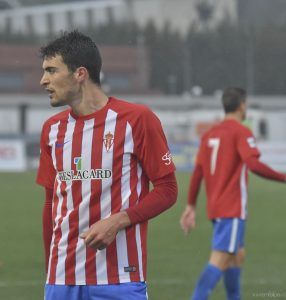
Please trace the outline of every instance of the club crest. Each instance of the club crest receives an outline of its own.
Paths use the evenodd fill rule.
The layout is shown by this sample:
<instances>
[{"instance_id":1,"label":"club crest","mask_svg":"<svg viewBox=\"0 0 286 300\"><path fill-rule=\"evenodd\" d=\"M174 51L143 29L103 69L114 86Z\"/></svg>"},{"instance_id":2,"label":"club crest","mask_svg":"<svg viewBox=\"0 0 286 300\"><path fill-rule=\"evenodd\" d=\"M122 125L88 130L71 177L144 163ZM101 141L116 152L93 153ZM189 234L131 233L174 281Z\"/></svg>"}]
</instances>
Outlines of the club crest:
<instances>
[{"instance_id":1,"label":"club crest","mask_svg":"<svg viewBox=\"0 0 286 300\"><path fill-rule=\"evenodd\" d=\"M110 131L106 134L105 135L103 141L105 147L107 152L112 148L114 141L114 136Z\"/></svg>"}]
</instances>

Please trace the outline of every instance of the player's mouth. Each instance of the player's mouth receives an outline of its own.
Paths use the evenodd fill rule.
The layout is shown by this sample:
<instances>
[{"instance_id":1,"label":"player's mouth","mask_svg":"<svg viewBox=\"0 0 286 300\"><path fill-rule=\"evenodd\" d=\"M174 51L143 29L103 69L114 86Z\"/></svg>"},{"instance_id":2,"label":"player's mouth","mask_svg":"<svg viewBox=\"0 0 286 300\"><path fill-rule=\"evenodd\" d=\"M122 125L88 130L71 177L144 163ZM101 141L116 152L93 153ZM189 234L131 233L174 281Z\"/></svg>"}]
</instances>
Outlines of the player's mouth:
<instances>
[{"instance_id":1,"label":"player's mouth","mask_svg":"<svg viewBox=\"0 0 286 300\"><path fill-rule=\"evenodd\" d=\"M47 93L48 91L49 97L51 100L55 94L55 91L52 89L46 88Z\"/></svg>"}]
</instances>

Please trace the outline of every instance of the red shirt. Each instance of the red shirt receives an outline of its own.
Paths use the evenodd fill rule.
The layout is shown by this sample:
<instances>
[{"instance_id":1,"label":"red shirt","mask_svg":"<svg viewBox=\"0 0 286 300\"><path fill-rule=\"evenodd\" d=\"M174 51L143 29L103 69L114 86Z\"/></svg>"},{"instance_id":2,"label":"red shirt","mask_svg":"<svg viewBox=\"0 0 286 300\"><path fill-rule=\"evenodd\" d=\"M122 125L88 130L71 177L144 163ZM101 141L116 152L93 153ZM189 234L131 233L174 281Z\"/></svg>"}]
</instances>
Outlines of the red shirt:
<instances>
[{"instance_id":1,"label":"red shirt","mask_svg":"<svg viewBox=\"0 0 286 300\"><path fill-rule=\"evenodd\" d=\"M67 110L56 115L47 120L43 127L41 138L41 152L37 183L53 190L53 232L47 278L47 283L54 284L84 285L89 284L108 284L137 281L144 281L146 277L146 244L147 222L134 225L120 231L111 245L104 250L96 251L86 247L79 235L97 221L110 215L137 205L149 192L149 182L161 178L175 170L160 122L156 116L145 106L128 103L111 97L106 106L102 109L88 116L78 117L71 110Z\"/></svg>"},{"instance_id":2,"label":"red shirt","mask_svg":"<svg viewBox=\"0 0 286 300\"><path fill-rule=\"evenodd\" d=\"M227 119L212 128L202 137L196 164L202 169L202 175L205 181L207 197L207 210L209 219L238 217L244 219L246 218L247 195L247 169L245 161L251 157L259 157L260 153L256 146L255 139L250 130L238 122L232 119Z\"/></svg>"}]
</instances>

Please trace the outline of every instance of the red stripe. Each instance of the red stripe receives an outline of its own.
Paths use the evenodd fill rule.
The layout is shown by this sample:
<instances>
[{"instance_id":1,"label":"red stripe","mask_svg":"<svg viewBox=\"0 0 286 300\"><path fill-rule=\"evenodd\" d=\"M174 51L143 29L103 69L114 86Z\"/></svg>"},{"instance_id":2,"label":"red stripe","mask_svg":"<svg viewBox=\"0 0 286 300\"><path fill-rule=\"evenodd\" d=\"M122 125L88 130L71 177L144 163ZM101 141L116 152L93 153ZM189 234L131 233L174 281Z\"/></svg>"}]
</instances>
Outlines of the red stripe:
<instances>
[{"instance_id":1,"label":"red stripe","mask_svg":"<svg viewBox=\"0 0 286 300\"><path fill-rule=\"evenodd\" d=\"M144 280L146 280L147 266L147 225L148 223L146 221L145 223L139 224L140 228L141 237L142 253L142 258L143 272Z\"/></svg>"},{"instance_id":2,"label":"red stripe","mask_svg":"<svg viewBox=\"0 0 286 300\"><path fill-rule=\"evenodd\" d=\"M111 214L115 214L121 210L122 203L121 194L121 185L122 171L123 161L124 147L126 127L126 122L117 119L114 135L113 153L112 174L111 199ZM116 238L106 249L108 282L111 284L119 282L118 262L117 251Z\"/></svg>"},{"instance_id":3,"label":"red stripe","mask_svg":"<svg viewBox=\"0 0 286 300\"><path fill-rule=\"evenodd\" d=\"M143 268L143 272L144 280L146 280L147 266L147 228L148 222L145 222L140 224L141 243L142 249L142 256ZM141 194L139 198L139 201L143 199L149 192L149 181L146 176L144 172L144 170L141 177L141 184L142 188L141 190Z\"/></svg>"},{"instance_id":4,"label":"red stripe","mask_svg":"<svg viewBox=\"0 0 286 300\"><path fill-rule=\"evenodd\" d=\"M59 202L59 199L56 192L58 187L58 183L59 182L55 181L53 193L53 198L52 215L52 227L54 231L55 225L55 220L57 213L58 206ZM48 267L51 273L52 267L52 259ZM53 253L53 249L52 249L50 254L50 258L52 257ZM51 278L48 278L48 282L50 279Z\"/></svg>"},{"instance_id":5,"label":"red stripe","mask_svg":"<svg viewBox=\"0 0 286 300\"><path fill-rule=\"evenodd\" d=\"M135 266L137 271L135 272L130 272L130 279L132 282L136 282L140 281L139 264L138 252L136 240L136 226L132 226L126 229L127 244L128 258L129 266ZM137 189L138 178L137 173L137 160L133 157L131 157L130 168L131 166L130 177L130 182L131 194L129 200L129 207L135 206L138 198Z\"/></svg>"},{"instance_id":6,"label":"red stripe","mask_svg":"<svg viewBox=\"0 0 286 300\"><path fill-rule=\"evenodd\" d=\"M67 212L66 205L67 200L66 193L65 188L66 190L66 184L67 183L63 182L60 185L60 189L63 200L61 210L61 216L59 220L58 221L58 226L54 233L55 237L53 248L51 254L52 255L51 262L50 279L49 277L48 282L51 284L55 284L56 280L56 269L58 261L58 245L61 238L62 237L61 226L63 219ZM61 147L56 147L55 150L56 162L58 172L63 170L63 148ZM63 144L64 142L64 137L66 132L67 126L67 122L60 122L58 129L57 140L56 142L59 144ZM54 211L54 212L56 216L56 211Z\"/></svg>"},{"instance_id":7,"label":"red stripe","mask_svg":"<svg viewBox=\"0 0 286 300\"><path fill-rule=\"evenodd\" d=\"M76 254L77 238L79 235L79 206L82 201L82 184L81 180L76 180L78 181L73 181L72 187L73 209L69 216L69 228L67 254L65 265L66 277L65 284L70 285L75 284L75 276ZM81 157L82 149L82 140L84 124L83 120L77 120L76 122L74 131L72 139L72 149L71 164L71 168L76 174L76 165L74 162L74 158Z\"/></svg>"},{"instance_id":8,"label":"red stripe","mask_svg":"<svg viewBox=\"0 0 286 300\"><path fill-rule=\"evenodd\" d=\"M95 118L95 122L93 134L92 144L97 146L92 147L91 168L94 169L100 169L102 166L102 151L104 128L104 123L106 118L106 114ZM91 226L95 223L101 219L100 199L101 191L101 180L91 180L91 193L89 209L90 220L89 221L89 226ZM97 284L96 267L96 252L90 248L86 248L86 262L85 266L86 272L86 284Z\"/></svg>"}]
</instances>

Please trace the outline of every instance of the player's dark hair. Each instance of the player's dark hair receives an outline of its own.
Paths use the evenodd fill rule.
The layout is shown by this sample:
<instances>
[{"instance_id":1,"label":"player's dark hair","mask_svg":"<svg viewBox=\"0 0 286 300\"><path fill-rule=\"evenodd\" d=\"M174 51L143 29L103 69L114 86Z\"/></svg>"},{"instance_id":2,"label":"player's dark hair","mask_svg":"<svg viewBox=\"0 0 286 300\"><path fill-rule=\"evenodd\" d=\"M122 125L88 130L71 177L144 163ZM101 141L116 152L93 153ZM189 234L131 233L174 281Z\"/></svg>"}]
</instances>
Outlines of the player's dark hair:
<instances>
[{"instance_id":1,"label":"player's dark hair","mask_svg":"<svg viewBox=\"0 0 286 300\"><path fill-rule=\"evenodd\" d=\"M80 67L85 67L88 71L90 77L92 81L100 86L100 73L102 65L102 61L100 53L96 45L91 38L87 36L76 30L70 32L63 32L61 36L50 42L47 45L40 48L40 54L43 59L53 57L60 55L70 71L73 72Z\"/></svg>"},{"instance_id":2,"label":"player's dark hair","mask_svg":"<svg viewBox=\"0 0 286 300\"><path fill-rule=\"evenodd\" d=\"M241 103L246 101L246 95L247 95L245 90L241 88L233 87L229 87L225 89L222 96L222 101L225 113L229 113L237 111L237 110L241 104Z\"/></svg>"}]
</instances>

